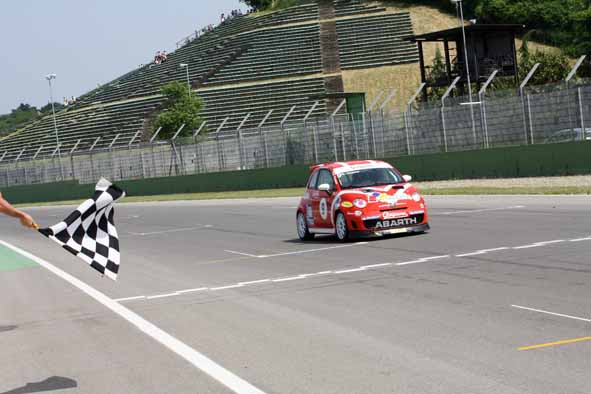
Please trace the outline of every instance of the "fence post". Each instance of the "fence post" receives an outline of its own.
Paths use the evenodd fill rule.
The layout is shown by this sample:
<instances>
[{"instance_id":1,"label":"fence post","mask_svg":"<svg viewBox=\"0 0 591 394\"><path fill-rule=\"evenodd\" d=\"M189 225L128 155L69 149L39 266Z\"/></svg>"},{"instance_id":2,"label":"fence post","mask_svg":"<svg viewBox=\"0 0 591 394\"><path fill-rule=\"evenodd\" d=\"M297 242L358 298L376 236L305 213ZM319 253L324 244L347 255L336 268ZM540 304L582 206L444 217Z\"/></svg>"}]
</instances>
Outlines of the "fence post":
<instances>
[{"instance_id":1,"label":"fence post","mask_svg":"<svg viewBox=\"0 0 591 394\"><path fill-rule=\"evenodd\" d=\"M496 76L499 70L494 70L489 77L478 93L481 110L481 117L482 127L484 134L484 148L489 148L490 147L489 143L489 139L487 119L486 106L485 97L486 91L488 87L492 82Z\"/></svg>"},{"instance_id":2,"label":"fence post","mask_svg":"<svg viewBox=\"0 0 591 394\"><path fill-rule=\"evenodd\" d=\"M156 165L155 155L154 146L154 142L162 129L160 126L152 136L149 141L151 149L152 163L152 167L151 176L153 177L157 176Z\"/></svg>"},{"instance_id":3,"label":"fence post","mask_svg":"<svg viewBox=\"0 0 591 394\"><path fill-rule=\"evenodd\" d=\"M171 162L170 166L169 175L172 173L173 161L174 158L174 162L175 172L178 176L179 173L177 161L180 157L181 163L181 167L180 174L184 174L184 164L182 154L182 146L180 155L177 153L176 140L186 125L182 124L177 130L173 136L170 141L172 150L171 155Z\"/></svg>"},{"instance_id":4,"label":"fence post","mask_svg":"<svg viewBox=\"0 0 591 394\"><path fill-rule=\"evenodd\" d=\"M442 137L444 144L444 152L448 152L447 134L446 130L445 115L445 101L451 93L460 79L459 75L453 81L448 88L444 94L441 99L441 109L442 133Z\"/></svg>"},{"instance_id":5,"label":"fence post","mask_svg":"<svg viewBox=\"0 0 591 394\"><path fill-rule=\"evenodd\" d=\"M527 99L527 107L529 120L530 130L531 140L531 144L534 144L534 136L533 123L531 113L531 103L530 94L527 94L526 101Z\"/></svg>"},{"instance_id":6,"label":"fence post","mask_svg":"<svg viewBox=\"0 0 591 394\"><path fill-rule=\"evenodd\" d=\"M319 104L319 101L315 101L304 117L303 119L304 131L303 135L307 134L307 121L308 119ZM318 159L317 149L316 142L316 138L315 134L317 130L313 130L312 134L313 140L314 158L314 162L317 163Z\"/></svg>"},{"instance_id":7,"label":"fence post","mask_svg":"<svg viewBox=\"0 0 591 394\"><path fill-rule=\"evenodd\" d=\"M574 129L572 119L571 103L570 94L570 83L571 79L575 76L579 68L582 64L586 57L586 55L582 55L577 61L566 78L565 80L566 84L568 106L569 124L572 132L574 133ZM583 136L585 135L585 131L583 127L582 132Z\"/></svg>"},{"instance_id":8,"label":"fence post","mask_svg":"<svg viewBox=\"0 0 591 394\"><path fill-rule=\"evenodd\" d=\"M369 129L371 132L371 143L373 155L374 159L377 157L376 146L375 136L375 132L373 120L373 113L374 109L384 94L384 91L379 91L374 100L370 104L366 112L367 113L367 117L369 121ZM365 128L366 121L365 112L363 121ZM368 158L369 156L369 146L368 148ZM368 138L370 133L368 130Z\"/></svg>"},{"instance_id":9,"label":"fence post","mask_svg":"<svg viewBox=\"0 0 591 394\"><path fill-rule=\"evenodd\" d=\"M280 126L281 134L283 138L284 161L284 165L287 165L288 160L287 155L287 146L289 135L286 134L284 127L284 125L287 120L296 108L296 105L293 105L281 121ZM289 131L286 132L289 133Z\"/></svg>"},{"instance_id":10,"label":"fence post","mask_svg":"<svg viewBox=\"0 0 591 394\"><path fill-rule=\"evenodd\" d=\"M5 175L5 182L4 186L8 187L8 167L4 167L6 168ZM0 158L0 163L2 163L7 154L7 151L4 151L3 155Z\"/></svg>"},{"instance_id":11,"label":"fence post","mask_svg":"<svg viewBox=\"0 0 591 394\"><path fill-rule=\"evenodd\" d=\"M246 169L245 168L243 157L244 152L243 151L243 146L242 135L241 130L245 123L249 118L251 115L251 113L248 113L242 120L236 130L237 134L238 141L239 155L240 170Z\"/></svg>"},{"instance_id":12,"label":"fence post","mask_svg":"<svg viewBox=\"0 0 591 394\"><path fill-rule=\"evenodd\" d=\"M229 116L227 116L218 127L216 131L216 144L218 156L218 170L222 172L223 166L223 153L221 150L219 136L220 133L223 128L228 121L229 120Z\"/></svg>"},{"instance_id":13,"label":"fence post","mask_svg":"<svg viewBox=\"0 0 591 394\"><path fill-rule=\"evenodd\" d=\"M382 131L382 135L383 137L386 133L385 121L384 119L385 109L387 105L392 99L395 95L397 90L393 89L390 94L386 97L381 105L380 104L379 110L381 117ZM394 134L394 130L392 130L393 135ZM375 146L375 140L374 142L374 148Z\"/></svg>"},{"instance_id":14,"label":"fence post","mask_svg":"<svg viewBox=\"0 0 591 394\"><path fill-rule=\"evenodd\" d=\"M331 118L331 122L333 134L333 140L334 156L334 160L338 162L338 154L336 136L335 117L338 112L339 112L346 102L346 99L343 99L341 102L333 112L330 117ZM343 154L344 156L344 152L343 150Z\"/></svg>"},{"instance_id":15,"label":"fence post","mask_svg":"<svg viewBox=\"0 0 591 394\"><path fill-rule=\"evenodd\" d=\"M269 163L268 150L266 138L265 134L262 128L274 110L272 109L271 109L259 124L258 127L261 139L262 139L264 153L265 161L265 168L269 168Z\"/></svg>"},{"instance_id":16,"label":"fence post","mask_svg":"<svg viewBox=\"0 0 591 394\"><path fill-rule=\"evenodd\" d=\"M193 135L193 139L195 150L194 169L194 173L199 173L200 171L200 165L198 165L198 161L197 159L199 156L199 162L201 159L200 155L198 155L198 148L200 144L197 143L197 137L202 130L206 127L207 121L203 121L199 127L195 132Z\"/></svg>"},{"instance_id":17,"label":"fence post","mask_svg":"<svg viewBox=\"0 0 591 394\"><path fill-rule=\"evenodd\" d=\"M18 163L20 159L24 153L26 149L27 148L23 148L17 156L15 160L15 170L18 170ZM25 183L23 184L27 184L27 175L26 166L24 169L25 179ZM62 179L63 181L63 176Z\"/></svg>"},{"instance_id":18,"label":"fence post","mask_svg":"<svg viewBox=\"0 0 591 394\"><path fill-rule=\"evenodd\" d=\"M112 178L114 181L116 178L114 160L113 153L112 149L115 143L119 137L121 133L117 133L114 138L109 145L108 150L109 148L110 162L111 160Z\"/></svg>"},{"instance_id":19,"label":"fence post","mask_svg":"<svg viewBox=\"0 0 591 394\"><path fill-rule=\"evenodd\" d=\"M101 138L102 137L97 137L94 142L91 146L89 150L91 166L91 174L93 182L95 179L96 181L95 175L93 159L93 150Z\"/></svg>"},{"instance_id":20,"label":"fence post","mask_svg":"<svg viewBox=\"0 0 591 394\"><path fill-rule=\"evenodd\" d=\"M71 168L72 172L72 180L74 180L76 179L75 175L74 162L73 155L77 149L81 141L79 138L69 153L70 159Z\"/></svg>"},{"instance_id":21,"label":"fence post","mask_svg":"<svg viewBox=\"0 0 591 394\"><path fill-rule=\"evenodd\" d=\"M580 123L582 132L581 135L581 139L585 141L586 135L588 133L586 133L584 117L583 104L582 96L582 92L581 87L577 88L578 96L578 100L580 116Z\"/></svg>"},{"instance_id":22,"label":"fence post","mask_svg":"<svg viewBox=\"0 0 591 394\"><path fill-rule=\"evenodd\" d=\"M522 103L523 117L523 123L525 139L525 143L527 146L528 142L527 118L527 112L525 99L524 94L524 90L526 86L529 82L538 68L540 67L540 63L536 63L529 72L521 84L519 88L519 92L521 99ZM530 126L531 124L531 117L530 119Z\"/></svg>"},{"instance_id":23,"label":"fence post","mask_svg":"<svg viewBox=\"0 0 591 394\"><path fill-rule=\"evenodd\" d=\"M415 152L413 133L412 120L412 106L416 99L420 94L427 84L423 82L416 91L412 97L408 100L407 105L408 110L407 113L407 121L408 125L407 130L407 140L413 142L408 143L408 153L409 155Z\"/></svg>"}]
</instances>

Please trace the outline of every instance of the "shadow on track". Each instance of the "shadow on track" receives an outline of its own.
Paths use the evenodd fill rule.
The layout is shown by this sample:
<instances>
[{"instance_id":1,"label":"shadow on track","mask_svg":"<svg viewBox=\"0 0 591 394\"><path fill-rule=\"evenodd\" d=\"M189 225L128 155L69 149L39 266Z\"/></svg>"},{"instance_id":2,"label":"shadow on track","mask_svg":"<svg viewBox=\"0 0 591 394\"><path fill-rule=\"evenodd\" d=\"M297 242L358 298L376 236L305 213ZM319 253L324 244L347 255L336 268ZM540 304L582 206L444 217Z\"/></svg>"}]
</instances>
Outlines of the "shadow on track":
<instances>
[{"instance_id":1,"label":"shadow on track","mask_svg":"<svg viewBox=\"0 0 591 394\"><path fill-rule=\"evenodd\" d=\"M0 394L24 394L44 392L58 390L74 388L78 387L77 382L74 380L69 378L56 376L53 376L39 382L28 383L24 386L8 391L1 393Z\"/></svg>"}]
</instances>

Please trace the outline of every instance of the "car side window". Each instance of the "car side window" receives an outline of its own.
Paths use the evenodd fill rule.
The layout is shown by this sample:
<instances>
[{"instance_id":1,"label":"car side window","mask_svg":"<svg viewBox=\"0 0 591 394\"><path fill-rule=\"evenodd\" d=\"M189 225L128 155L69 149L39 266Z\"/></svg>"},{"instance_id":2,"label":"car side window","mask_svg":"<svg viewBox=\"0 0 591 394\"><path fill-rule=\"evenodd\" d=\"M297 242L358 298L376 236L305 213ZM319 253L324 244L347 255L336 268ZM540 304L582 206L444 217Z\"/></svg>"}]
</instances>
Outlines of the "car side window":
<instances>
[{"instance_id":1,"label":"car side window","mask_svg":"<svg viewBox=\"0 0 591 394\"><path fill-rule=\"evenodd\" d=\"M308 185L308 189L316 189L317 181L319 172L317 171L315 172L314 172L310 178Z\"/></svg>"},{"instance_id":2,"label":"car side window","mask_svg":"<svg viewBox=\"0 0 591 394\"><path fill-rule=\"evenodd\" d=\"M334 180L332 175L330 171L326 170L321 170L319 173L318 179L316 187L319 187L317 186L323 184L327 184L330 186L331 190L335 190L334 184Z\"/></svg>"}]
</instances>

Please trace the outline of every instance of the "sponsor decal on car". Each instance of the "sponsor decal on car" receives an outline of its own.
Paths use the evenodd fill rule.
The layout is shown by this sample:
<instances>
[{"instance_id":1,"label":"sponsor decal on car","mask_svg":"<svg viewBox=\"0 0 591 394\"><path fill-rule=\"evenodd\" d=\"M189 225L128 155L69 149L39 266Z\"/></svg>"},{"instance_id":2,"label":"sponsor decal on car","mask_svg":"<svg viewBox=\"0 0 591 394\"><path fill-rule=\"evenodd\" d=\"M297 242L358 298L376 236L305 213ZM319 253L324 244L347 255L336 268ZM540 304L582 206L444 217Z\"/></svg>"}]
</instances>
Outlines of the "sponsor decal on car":
<instances>
[{"instance_id":1,"label":"sponsor decal on car","mask_svg":"<svg viewBox=\"0 0 591 394\"><path fill-rule=\"evenodd\" d=\"M397 219L387 220L378 221L376 225L376 229L395 227L403 226L407 226L414 225L418 224L418 218L416 217L409 217L405 218L401 218Z\"/></svg>"},{"instance_id":2,"label":"sponsor decal on car","mask_svg":"<svg viewBox=\"0 0 591 394\"><path fill-rule=\"evenodd\" d=\"M340 205L344 208L352 208L353 206L353 204L352 203L348 201L345 201Z\"/></svg>"},{"instance_id":3,"label":"sponsor decal on car","mask_svg":"<svg viewBox=\"0 0 591 394\"><path fill-rule=\"evenodd\" d=\"M400 212L386 211L382 213L382 218L385 219L392 219L408 217L410 215L406 212Z\"/></svg>"}]
</instances>

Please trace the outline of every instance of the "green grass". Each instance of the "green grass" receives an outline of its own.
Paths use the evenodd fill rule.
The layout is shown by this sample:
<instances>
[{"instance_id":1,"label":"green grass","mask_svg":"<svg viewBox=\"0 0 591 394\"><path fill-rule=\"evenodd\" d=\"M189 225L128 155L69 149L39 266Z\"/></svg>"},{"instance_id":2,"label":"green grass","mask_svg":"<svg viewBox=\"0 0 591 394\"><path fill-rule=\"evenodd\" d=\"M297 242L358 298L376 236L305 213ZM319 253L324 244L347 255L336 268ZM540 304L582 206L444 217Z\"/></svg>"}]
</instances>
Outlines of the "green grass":
<instances>
[{"instance_id":1,"label":"green grass","mask_svg":"<svg viewBox=\"0 0 591 394\"><path fill-rule=\"evenodd\" d=\"M475 187L469 186L465 187L443 188L422 188L418 185L422 194L427 195L532 195L591 195L591 186L571 187L515 187L509 188L487 187ZM302 196L305 188L286 188L284 189L273 189L242 191L195 193L162 195L146 196L128 196L122 200L122 203L198 200L234 199L253 198L294 197ZM67 201L16 205L20 207L49 206L76 205L82 202L82 200L71 200Z\"/></svg>"},{"instance_id":2,"label":"green grass","mask_svg":"<svg viewBox=\"0 0 591 394\"><path fill-rule=\"evenodd\" d=\"M470 186L468 187L446 188L419 188L423 194L428 195L499 195L503 194L510 195L587 195L591 194L591 186L586 186L578 187L574 186L566 187L543 187L539 186L531 187L515 187L507 188Z\"/></svg>"}]
</instances>

